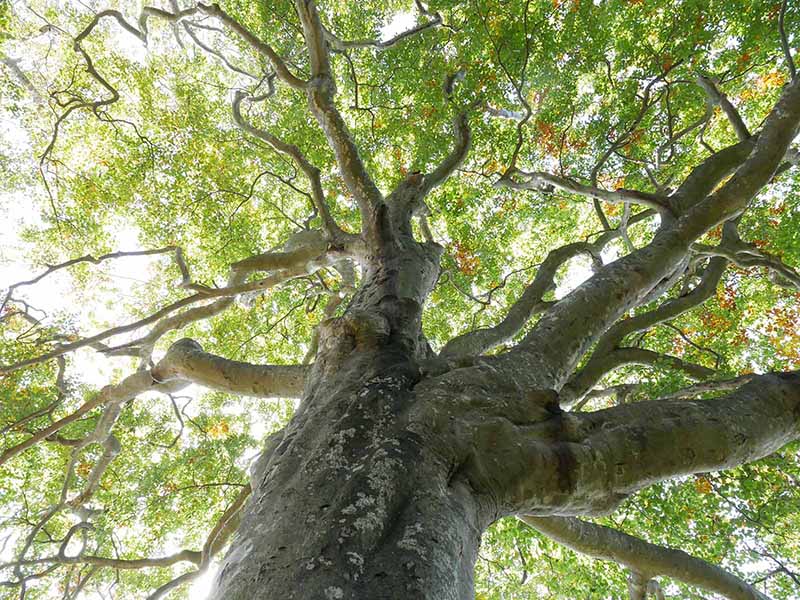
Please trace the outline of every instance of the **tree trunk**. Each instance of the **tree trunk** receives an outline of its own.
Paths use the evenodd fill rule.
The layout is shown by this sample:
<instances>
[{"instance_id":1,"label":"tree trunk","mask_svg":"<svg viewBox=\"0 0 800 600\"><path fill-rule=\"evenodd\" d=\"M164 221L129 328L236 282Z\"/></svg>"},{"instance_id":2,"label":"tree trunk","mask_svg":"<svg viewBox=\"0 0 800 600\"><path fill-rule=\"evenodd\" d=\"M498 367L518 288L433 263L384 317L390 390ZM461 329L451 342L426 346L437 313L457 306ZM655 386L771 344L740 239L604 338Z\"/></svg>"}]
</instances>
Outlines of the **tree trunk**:
<instances>
[{"instance_id":1,"label":"tree trunk","mask_svg":"<svg viewBox=\"0 0 800 600\"><path fill-rule=\"evenodd\" d=\"M355 351L332 373L318 369L309 380L308 394L289 426L271 442L253 472L254 490L234 547L222 565L213 598L231 600L259 598L375 598L464 599L473 597L473 569L481 533L491 519L462 478L454 477L454 458L445 438L428 435L410 415L417 399L413 387L420 378L418 367L391 343L383 347Z\"/></svg>"}]
</instances>

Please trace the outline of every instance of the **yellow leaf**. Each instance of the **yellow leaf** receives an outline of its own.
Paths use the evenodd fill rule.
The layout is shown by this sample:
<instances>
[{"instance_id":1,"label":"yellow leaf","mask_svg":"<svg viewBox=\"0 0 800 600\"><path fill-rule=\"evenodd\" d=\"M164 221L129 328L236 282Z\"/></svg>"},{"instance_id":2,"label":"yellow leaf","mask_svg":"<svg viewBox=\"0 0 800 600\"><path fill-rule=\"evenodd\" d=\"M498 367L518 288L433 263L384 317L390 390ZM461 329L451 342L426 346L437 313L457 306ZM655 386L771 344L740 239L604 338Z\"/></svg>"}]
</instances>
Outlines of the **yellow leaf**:
<instances>
[{"instance_id":1,"label":"yellow leaf","mask_svg":"<svg viewBox=\"0 0 800 600\"><path fill-rule=\"evenodd\" d=\"M230 431L230 427L226 419L222 419L210 427L208 431L208 435L213 439L222 439L228 436Z\"/></svg>"}]
</instances>

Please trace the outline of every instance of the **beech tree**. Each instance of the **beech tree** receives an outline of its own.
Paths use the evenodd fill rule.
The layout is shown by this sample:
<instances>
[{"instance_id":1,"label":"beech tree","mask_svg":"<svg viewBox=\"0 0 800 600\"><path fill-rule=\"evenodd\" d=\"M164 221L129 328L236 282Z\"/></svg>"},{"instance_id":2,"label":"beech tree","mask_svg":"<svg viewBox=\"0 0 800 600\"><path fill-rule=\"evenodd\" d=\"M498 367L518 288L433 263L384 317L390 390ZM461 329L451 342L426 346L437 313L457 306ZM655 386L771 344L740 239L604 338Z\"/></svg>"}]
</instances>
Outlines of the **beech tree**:
<instances>
[{"instance_id":1,"label":"beech tree","mask_svg":"<svg viewBox=\"0 0 800 600\"><path fill-rule=\"evenodd\" d=\"M800 123L800 86L794 61L800 5L772 0L468 0L329 2L306 0L128 3L30 1L1 4L6 259L31 270L23 280L2 282L0 361L2 590L6 598L197 598L193 580L215 571L210 598L429 598L794 598L799 593L800 435L800 202L795 141ZM120 292L120 276L138 280Z\"/></svg>"}]
</instances>

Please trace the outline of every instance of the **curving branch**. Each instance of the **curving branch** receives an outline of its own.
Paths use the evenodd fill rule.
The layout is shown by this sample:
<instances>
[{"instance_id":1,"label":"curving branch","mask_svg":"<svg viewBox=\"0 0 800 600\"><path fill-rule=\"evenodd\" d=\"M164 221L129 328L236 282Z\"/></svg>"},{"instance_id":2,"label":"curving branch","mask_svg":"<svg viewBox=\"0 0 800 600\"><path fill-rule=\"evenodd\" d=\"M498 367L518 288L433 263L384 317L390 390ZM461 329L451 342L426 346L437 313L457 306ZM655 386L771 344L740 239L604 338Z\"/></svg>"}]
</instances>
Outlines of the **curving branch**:
<instances>
[{"instance_id":1,"label":"curving branch","mask_svg":"<svg viewBox=\"0 0 800 600\"><path fill-rule=\"evenodd\" d=\"M183 562L199 564L201 559L201 551L182 550L168 556L136 559L123 559L83 554L74 557L64 556L61 552L57 555L49 556L33 559L27 559L0 564L0 570L21 566L29 566L59 564L86 564L101 567L106 567L123 570L136 570L146 568L165 568Z\"/></svg>"},{"instance_id":2,"label":"curving branch","mask_svg":"<svg viewBox=\"0 0 800 600\"><path fill-rule=\"evenodd\" d=\"M277 151L289 156L308 179L311 189L311 196L314 206L320 217L326 232L333 241L341 242L345 235L334 220L326 203L320 177L320 170L310 162L296 145L287 143L265 130L254 126L244 118L241 112L241 102L247 98L246 93L237 90L234 94L232 105L234 120L239 128L251 135L267 143Z\"/></svg>"},{"instance_id":3,"label":"curving branch","mask_svg":"<svg viewBox=\"0 0 800 600\"><path fill-rule=\"evenodd\" d=\"M83 522L73 527L61 545L58 554L32 559L23 559L0 564L0 570L13 569L19 575L22 567L46 566L48 573L61 565L90 565L95 568L111 568L117 570L137 570L151 568L166 568L184 562L192 563L197 566L196 570L185 573L158 588L148 597L153 600L164 597L168 592L182 584L192 581L207 571L212 559L227 543L239 524L240 512L251 492L250 484L245 484L232 503L228 506L207 536L201 551L185 549L170 555L160 557L131 559L106 557L87 554L82 551L75 556L66 556L64 550L70 538L76 531L89 529L93 527L91 523ZM24 581L32 577L28 576L14 582L4 582L3 585L24 585Z\"/></svg>"},{"instance_id":4,"label":"curving branch","mask_svg":"<svg viewBox=\"0 0 800 600\"><path fill-rule=\"evenodd\" d=\"M714 377L718 372L704 366L688 362L674 356L659 353L642 348L628 347L621 347L608 352L593 356L591 361L572 378L559 392L559 399L562 407L568 408L580 402L605 375L623 365L634 364L650 366L656 368L668 368L674 370L681 371L689 377L696 380L702 380Z\"/></svg>"},{"instance_id":5,"label":"curving branch","mask_svg":"<svg viewBox=\"0 0 800 600\"><path fill-rule=\"evenodd\" d=\"M443 21L441 15L437 12L431 14L426 11L426 14L431 17L428 21L421 23L386 40L368 39L354 40L350 41L343 40L337 36L327 28L323 26L325 38L333 51L343 52L352 49L359 49L372 48L379 51L392 47L407 39L427 30L441 25Z\"/></svg>"},{"instance_id":6,"label":"curving branch","mask_svg":"<svg viewBox=\"0 0 800 600\"><path fill-rule=\"evenodd\" d=\"M714 295L719 282L725 270L728 261L722 258L711 259L698 284L689 292L665 302L653 310L642 313L620 321L608 329L599 339L592 355L586 363L565 385L560 394L562 405L568 408L581 400L606 372L625 362L620 355L614 354L616 348L628 335L645 330L674 318L700 305ZM623 362L615 363L614 356ZM703 380L712 374L698 377Z\"/></svg>"},{"instance_id":7,"label":"curving branch","mask_svg":"<svg viewBox=\"0 0 800 600\"><path fill-rule=\"evenodd\" d=\"M692 249L696 254L721 257L742 268L759 267L767 268L773 282L784 287L800 290L800 273L795 269L787 265L778 257L762 251L753 244L748 244L736 238L732 240L723 240L718 246L712 246L700 244L693 244Z\"/></svg>"},{"instance_id":8,"label":"curving branch","mask_svg":"<svg viewBox=\"0 0 800 600\"><path fill-rule=\"evenodd\" d=\"M437 167L431 173L424 175L422 183L422 196L427 195L431 190L445 182L467 157L471 144L471 131L469 125L467 112L461 112L453 119L453 127L455 142L453 149Z\"/></svg>"},{"instance_id":9,"label":"curving branch","mask_svg":"<svg viewBox=\"0 0 800 600\"><path fill-rule=\"evenodd\" d=\"M128 324L114 327L85 338L59 345L51 351L8 365L0 365L0 374L7 374L34 364L38 364L87 346L97 347L104 340L125 333L137 330L147 325L156 324L148 334L120 346L111 347L101 346L101 350L109 354L133 354L141 358L143 364L147 364L157 341L166 333L184 327L190 323L218 314L232 305L237 295L248 292L263 292L289 280L307 275L348 253L352 249L340 249L328 252L324 249L317 253L323 246L318 232L311 231L298 234L302 239L294 243L290 251L276 253L274 257L269 252L232 264L226 287L210 288L188 282L188 271L180 253L176 251L183 278L181 287L196 290L195 294L176 301L143 318ZM247 274L264 270L270 265L274 266L267 277L246 283ZM214 298L219 300L175 314L178 310ZM324 248L330 247L326 242Z\"/></svg>"},{"instance_id":10,"label":"curving branch","mask_svg":"<svg viewBox=\"0 0 800 600\"><path fill-rule=\"evenodd\" d=\"M197 570L187 572L164 584L154 591L146 600L158 600L164 597L172 590L201 576L207 571L212 559L227 543L230 537L237 530L241 517L241 511L252 491L251 485L247 484L242 489L232 503L226 510L209 533L204 544L199 558Z\"/></svg>"},{"instance_id":11,"label":"curving branch","mask_svg":"<svg viewBox=\"0 0 800 600\"><path fill-rule=\"evenodd\" d=\"M293 74L282 57L269 45L232 17L217 4L208 4L198 3L197 8L203 13L218 19L229 29L235 33L254 50L268 60L280 80L295 89L304 90L308 87L308 83Z\"/></svg>"},{"instance_id":12,"label":"curving branch","mask_svg":"<svg viewBox=\"0 0 800 600\"><path fill-rule=\"evenodd\" d=\"M52 435L96 408L112 405L118 407L128 400L145 391L155 391L170 393L177 391L188 385L190 381L182 380L173 380L162 383L155 380L149 370L137 372L127 377L117 384L105 386L92 398L86 401L75 411L33 434L26 440L8 448L0 454L0 464L4 463L13 457ZM155 368L166 368L173 356L168 352ZM84 448L89 443L100 440L91 436L82 442Z\"/></svg>"},{"instance_id":13,"label":"curving branch","mask_svg":"<svg viewBox=\"0 0 800 600\"><path fill-rule=\"evenodd\" d=\"M532 316L546 309L549 305L543 301L544 294L554 286L554 278L560 266L579 254L584 253L590 255L596 262L598 254L593 246L584 242L580 242L567 245L550 252L540 266L533 280L527 287L519 299L510 307L502 321L491 327L474 330L456 337L447 342L440 354L441 359L454 360L461 357L478 355L508 341L521 330Z\"/></svg>"},{"instance_id":14,"label":"curving branch","mask_svg":"<svg viewBox=\"0 0 800 600\"><path fill-rule=\"evenodd\" d=\"M174 253L176 263L181 271L182 277L182 284L187 284L190 280L188 269L185 262L181 248L173 245L157 249L125 252L121 251L109 253L96 257L89 255L76 258L54 265L48 265L46 270L34 278L16 283L9 286L0 308L0 313L6 307L15 290L21 287L34 285L54 272L67 268L76 264L87 262L97 265L106 260L125 257L142 256L149 256L168 253Z\"/></svg>"},{"instance_id":15,"label":"curving branch","mask_svg":"<svg viewBox=\"0 0 800 600\"><path fill-rule=\"evenodd\" d=\"M595 412L562 412L557 409L555 393L541 391L529 393L515 418L520 424L487 420L480 424L472 438L476 449L470 456L473 485L489 485L498 503L510 514L530 514L538 516L594 516L610 514L627 496L651 484L680 476L726 469L763 458L800 437L800 371L754 376L750 382L727 395L707 400L652 400L619 405ZM547 419L534 416L540 408Z\"/></svg>"},{"instance_id":16,"label":"curving branch","mask_svg":"<svg viewBox=\"0 0 800 600\"><path fill-rule=\"evenodd\" d=\"M778 25L781 45L790 75L791 79L793 80L797 78L797 71L788 41L785 29L785 16L788 0L782 0L779 14Z\"/></svg>"},{"instance_id":17,"label":"curving branch","mask_svg":"<svg viewBox=\"0 0 800 600\"><path fill-rule=\"evenodd\" d=\"M595 269L602 267L600 256L603 249L611 242L623 236L623 229L620 227L603 231L593 242L580 242L567 245L550 252L539 268L533 281L526 288L522 295L511 307L501 322L494 326L465 333L450 340L440 353L440 357L449 360L462 357L479 355L509 340L520 331L531 317L551 308L554 303L543 300L544 294L554 286L553 276L561 265L582 252L591 257ZM632 216L628 222L629 226L642 222L654 216L657 212L652 209L647 209Z\"/></svg>"},{"instance_id":18,"label":"curving branch","mask_svg":"<svg viewBox=\"0 0 800 600\"><path fill-rule=\"evenodd\" d=\"M295 7L300 19L309 56L312 77L307 88L307 93L309 105L335 155L338 167L346 186L359 206L365 228L373 227L373 217L377 208L383 203L383 196L368 173L359 153L358 149L334 101L336 89L331 70L325 33L315 3L311 0L295 0Z\"/></svg>"},{"instance_id":19,"label":"curving branch","mask_svg":"<svg viewBox=\"0 0 800 600\"><path fill-rule=\"evenodd\" d=\"M537 171L528 172L516 169L499 180L496 185L516 189L532 190L550 194L556 189L575 194L595 200L602 200L611 204L631 203L643 205L663 212L669 210L669 205L665 197L652 193L622 188L612 191L606 190L593 185L586 185L568 178ZM514 181L509 175L517 174L523 177L523 181Z\"/></svg>"},{"instance_id":20,"label":"curving branch","mask_svg":"<svg viewBox=\"0 0 800 600\"><path fill-rule=\"evenodd\" d=\"M521 520L546 536L576 551L597 559L612 561L626 566L638 576L631 577L633 583L642 584L646 593L647 580L656 576L666 576L723 596L731 600L770 600L752 586L728 571L678 549L653 544L615 529L573 518L521 516Z\"/></svg>"},{"instance_id":21,"label":"curving branch","mask_svg":"<svg viewBox=\"0 0 800 600\"><path fill-rule=\"evenodd\" d=\"M746 141L752 136L738 111L732 104L725 94L719 91L716 86L716 82L706 76L698 75L696 80L698 84L706 93L712 103L719 106L726 115L740 141Z\"/></svg>"},{"instance_id":22,"label":"curving branch","mask_svg":"<svg viewBox=\"0 0 800 600\"><path fill-rule=\"evenodd\" d=\"M771 179L783 160L800 124L800 82L796 81L784 88L780 98L764 122L764 126L755 141L741 142L732 148L737 153L746 145L753 149L742 158L736 156L738 167L727 164L701 176L704 170L701 166L694 170L695 184L702 188L710 186L707 195L686 199L686 207L672 223L665 222L649 244L604 267L545 314L518 347L492 361L497 368L523 374L528 389L560 388L586 351L624 312L638 305L660 281L675 271L676 267L687 258L692 243L714 226L737 217L748 205L751 200ZM719 174L732 169L736 170L729 179L717 187L718 181L711 183Z\"/></svg>"}]
</instances>

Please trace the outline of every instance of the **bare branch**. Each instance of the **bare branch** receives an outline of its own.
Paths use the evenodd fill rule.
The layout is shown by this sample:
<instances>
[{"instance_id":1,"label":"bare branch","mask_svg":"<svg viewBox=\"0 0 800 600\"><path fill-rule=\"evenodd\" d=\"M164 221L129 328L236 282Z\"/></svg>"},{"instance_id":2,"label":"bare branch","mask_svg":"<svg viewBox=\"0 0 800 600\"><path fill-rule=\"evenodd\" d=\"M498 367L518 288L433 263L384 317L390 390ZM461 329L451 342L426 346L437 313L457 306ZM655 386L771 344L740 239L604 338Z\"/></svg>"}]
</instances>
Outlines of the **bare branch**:
<instances>
[{"instance_id":1,"label":"bare branch","mask_svg":"<svg viewBox=\"0 0 800 600\"><path fill-rule=\"evenodd\" d=\"M181 562L187 562L199 564L201 559L201 551L182 550L177 553L162 557L135 559L124 559L96 556L83 554L79 556L71 557L57 555L0 564L0 570L10 568L18 565L23 566L58 564L86 564L124 570L136 570L146 568L159 568L168 567Z\"/></svg>"},{"instance_id":2,"label":"bare branch","mask_svg":"<svg viewBox=\"0 0 800 600\"><path fill-rule=\"evenodd\" d=\"M800 273L786 264L778 257L762 251L754 245L745 243L737 239L714 246L699 244L692 244L692 250L698 254L703 255L723 257L741 268L760 267L766 268L770 272L772 281L784 287L800 290Z\"/></svg>"},{"instance_id":3,"label":"bare branch","mask_svg":"<svg viewBox=\"0 0 800 600\"><path fill-rule=\"evenodd\" d=\"M237 529L240 519L240 512L252 490L250 485L245 485L234 501L225 511L207 537L201 556L197 570L185 573L158 588L154 593L149 596L147 600L157 600L163 597L170 591L199 577L207 571L211 559L224 547L232 533Z\"/></svg>"},{"instance_id":4,"label":"bare branch","mask_svg":"<svg viewBox=\"0 0 800 600\"><path fill-rule=\"evenodd\" d=\"M745 375L739 377L723 380L700 382L664 396L659 399L664 400L669 400L695 398L703 394L735 390L754 379L754 375Z\"/></svg>"},{"instance_id":5,"label":"bare branch","mask_svg":"<svg viewBox=\"0 0 800 600\"><path fill-rule=\"evenodd\" d=\"M171 381L162 385L155 381L149 371L140 371L122 380L119 384L106 386L95 396L80 406L77 410L46 427L38 431L26 440L7 449L0 455L0 464L4 463L14 456L40 442L94 409L112 403L119 404L134 397L138 394L149 390L167 392L174 392L189 384L185 381ZM167 355L164 360L169 360Z\"/></svg>"}]
</instances>

